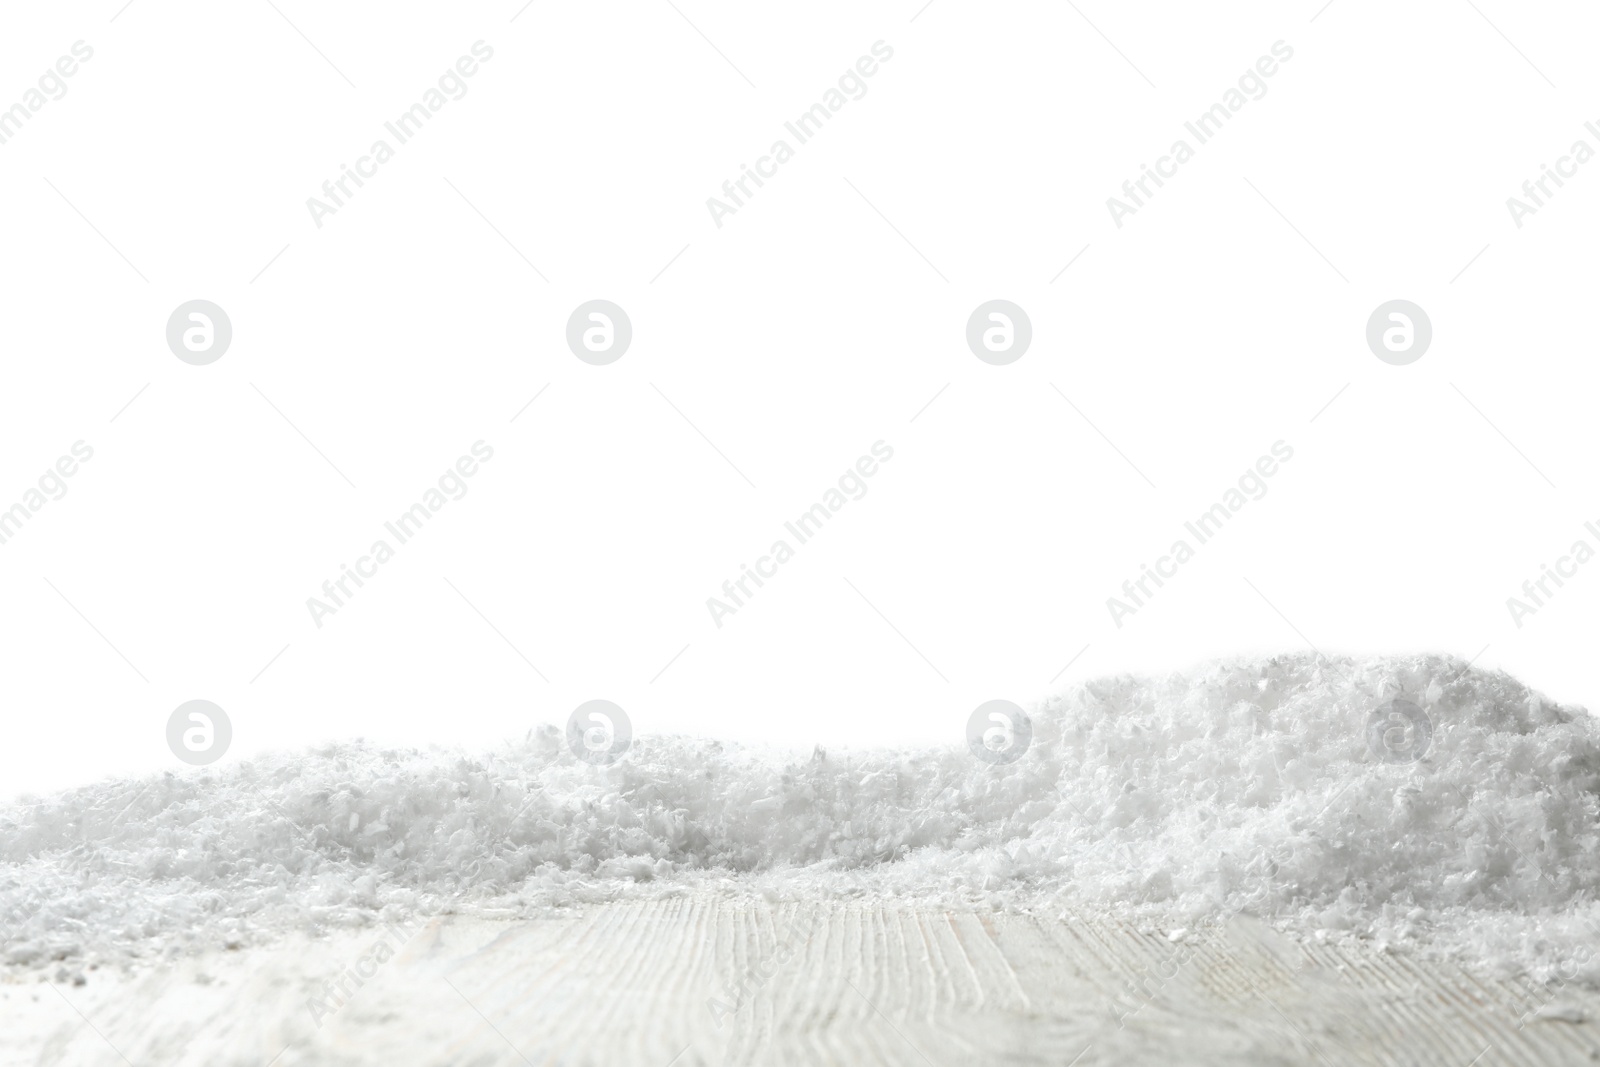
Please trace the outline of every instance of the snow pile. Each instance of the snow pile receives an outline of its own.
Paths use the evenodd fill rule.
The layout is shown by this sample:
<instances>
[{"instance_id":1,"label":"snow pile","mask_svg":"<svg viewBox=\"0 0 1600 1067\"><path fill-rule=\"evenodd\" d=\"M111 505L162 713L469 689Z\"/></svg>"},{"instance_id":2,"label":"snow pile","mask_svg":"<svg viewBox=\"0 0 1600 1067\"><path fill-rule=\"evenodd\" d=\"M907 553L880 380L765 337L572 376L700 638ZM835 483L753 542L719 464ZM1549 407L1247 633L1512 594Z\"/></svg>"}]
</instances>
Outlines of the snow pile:
<instances>
[{"instance_id":1,"label":"snow pile","mask_svg":"<svg viewBox=\"0 0 1600 1067\"><path fill-rule=\"evenodd\" d=\"M224 769L104 783L0 809L0 957L17 966L123 961L272 939L289 929L321 929L453 911L512 917L627 896L756 890L780 896L893 894L933 903L1115 913L1166 926L1195 926L1243 909L1307 937L1377 937L1394 946L1600 981L1589 947L1600 940L1600 720L1550 702L1510 678L1443 657L1324 661L1308 655L1219 665L1158 679L1114 678L1080 687L1035 708L1033 745L1019 762L995 767L960 746L909 752L816 753L789 762L700 739L641 736L619 762L602 768L575 759L553 726L491 755L388 750L357 743L251 760ZM1384 763L1368 749L1367 724L1374 707L1398 695L1424 708L1434 728L1424 759Z\"/></svg>"}]
</instances>

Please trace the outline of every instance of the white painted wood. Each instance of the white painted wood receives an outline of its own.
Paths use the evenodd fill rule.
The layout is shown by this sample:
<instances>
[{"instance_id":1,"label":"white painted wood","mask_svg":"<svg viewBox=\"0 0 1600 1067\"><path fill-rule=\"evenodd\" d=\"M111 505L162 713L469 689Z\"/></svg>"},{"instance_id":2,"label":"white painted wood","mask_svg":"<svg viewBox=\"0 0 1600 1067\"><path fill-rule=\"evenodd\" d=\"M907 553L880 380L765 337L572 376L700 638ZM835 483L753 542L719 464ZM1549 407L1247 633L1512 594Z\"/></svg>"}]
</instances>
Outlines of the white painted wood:
<instances>
[{"instance_id":1,"label":"white painted wood","mask_svg":"<svg viewBox=\"0 0 1600 1067\"><path fill-rule=\"evenodd\" d=\"M215 952L119 974L92 971L86 984L0 984L0 1064L181 1065L593 1065L654 1067L741 1064L956 1065L1294 1064L1489 1067L1600 1063L1600 995L1568 987L1494 979L1378 951L1295 945L1250 919L1175 939L1092 916L1057 919L923 909L882 902L771 904L761 899L684 896L656 902L604 905L541 921L446 917L404 931L368 929L259 949ZM352 996L322 999L323 982L343 975Z\"/></svg>"}]
</instances>

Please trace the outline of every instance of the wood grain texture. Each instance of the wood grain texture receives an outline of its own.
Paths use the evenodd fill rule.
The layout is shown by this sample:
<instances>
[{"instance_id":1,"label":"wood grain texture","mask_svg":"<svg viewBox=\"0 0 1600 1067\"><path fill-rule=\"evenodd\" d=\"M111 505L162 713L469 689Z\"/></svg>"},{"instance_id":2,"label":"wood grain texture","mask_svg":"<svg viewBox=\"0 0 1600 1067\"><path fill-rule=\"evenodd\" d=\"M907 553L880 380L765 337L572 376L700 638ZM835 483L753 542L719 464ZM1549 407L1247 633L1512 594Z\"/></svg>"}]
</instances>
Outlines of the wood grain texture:
<instances>
[{"instance_id":1,"label":"wood grain texture","mask_svg":"<svg viewBox=\"0 0 1600 1067\"><path fill-rule=\"evenodd\" d=\"M1176 937L1088 915L1058 919L913 908L890 902L770 903L761 899L684 896L663 901L596 906L542 921L447 917L402 930L373 928L256 949L211 952L120 975L96 970L81 987L68 982L0 984L0 1063L11 1065L444 1065L858 1065L1051 1064L1055 1065L1200 1064L1506 1067L1600 1063L1600 995L1573 987L1486 978L1380 951L1292 943L1250 919Z\"/></svg>"}]
</instances>

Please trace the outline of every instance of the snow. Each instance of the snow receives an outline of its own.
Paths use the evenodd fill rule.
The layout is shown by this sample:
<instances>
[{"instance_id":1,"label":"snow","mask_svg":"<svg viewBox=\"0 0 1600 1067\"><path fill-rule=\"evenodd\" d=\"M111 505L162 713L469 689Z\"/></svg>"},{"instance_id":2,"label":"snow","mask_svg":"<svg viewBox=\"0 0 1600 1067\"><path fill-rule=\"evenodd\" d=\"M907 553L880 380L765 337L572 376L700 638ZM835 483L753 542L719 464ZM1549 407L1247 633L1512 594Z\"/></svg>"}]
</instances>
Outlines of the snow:
<instances>
[{"instance_id":1,"label":"snow","mask_svg":"<svg viewBox=\"0 0 1600 1067\"><path fill-rule=\"evenodd\" d=\"M385 749L356 741L251 759L229 767L105 782L0 808L0 954L14 975L120 965L445 913L534 918L591 903L711 891L787 900L892 897L951 906L1119 916L1179 939L1245 911L1298 938L1367 940L1394 952L1453 957L1497 972L1600 983L1600 722L1581 709L1559 706L1509 677L1441 656L1328 660L1297 655L1217 664L1158 678L1114 677L1078 687L1034 706L1032 748L1015 764L984 763L962 742L931 750L816 752L788 758L698 738L638 736L620 761L601 767L573 757L559 728L547 725L491 754ZM1395 697L1422 707L1433 727L1427 753L1414 763L1380 758L1369 743L1369 716Z\"/></svg>"}]
</instances>

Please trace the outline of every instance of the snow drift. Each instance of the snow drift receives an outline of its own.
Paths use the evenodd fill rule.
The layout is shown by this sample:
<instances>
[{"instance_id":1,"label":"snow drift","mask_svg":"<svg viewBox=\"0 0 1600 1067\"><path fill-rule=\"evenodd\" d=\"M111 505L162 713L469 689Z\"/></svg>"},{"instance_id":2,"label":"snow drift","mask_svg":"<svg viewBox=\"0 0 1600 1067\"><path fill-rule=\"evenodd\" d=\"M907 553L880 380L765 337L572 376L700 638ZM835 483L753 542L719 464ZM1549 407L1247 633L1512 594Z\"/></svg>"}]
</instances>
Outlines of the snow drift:
<instances>
[{"instance_id":1,"label":"snow drift","mask_svg":"<svg viewBox=\"0 0 1600 1067\"><path fill-rule=\"evenodd\" d=\"M314 931L454 911L509 918L610 899L689 892L761 892L778 897L892 894L944 905L1112 913L1165 929L1203 925L1243 909L1301 936L1378 938L1397 950L1458 954L1484 965L1525 968L1537 976L1600 980L1590 947L1600 943L1600 722L1582 710L1558 706L1509 677L1438 656L1331 661L1301 654L1149 679L1121 677L1090 683L1034 707L1032 748L1016 764L990 766L959 746L913 751L816 752L788 761L703 739L641 736L619 762L602 768L574 759L554 726L490 754L385 749L355 742L254 759L222 769L107 782L0 808L0 953L13 966L112 964L275 939L291 928ZM1373 708L1398 695L1426 709L1434 730L1422 760L1387 764L1369 750L1365 729Z\"/></svg>"}]
</instances>

